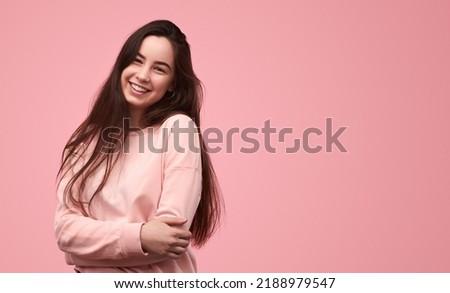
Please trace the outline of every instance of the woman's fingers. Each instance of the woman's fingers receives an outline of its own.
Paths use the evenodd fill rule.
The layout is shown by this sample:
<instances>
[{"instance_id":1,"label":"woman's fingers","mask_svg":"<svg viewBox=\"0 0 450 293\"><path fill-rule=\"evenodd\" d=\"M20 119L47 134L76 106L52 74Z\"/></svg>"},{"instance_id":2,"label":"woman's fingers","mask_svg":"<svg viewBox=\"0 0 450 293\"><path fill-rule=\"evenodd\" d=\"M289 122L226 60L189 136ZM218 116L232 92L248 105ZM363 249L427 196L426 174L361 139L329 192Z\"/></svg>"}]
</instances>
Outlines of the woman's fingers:
<instances>
[{"instance_id":1,"label":"woman's fingers","mask_svg":"<svg viewBox=\"0 0 450 293\"><path fill-rule=\"evenodd\" d=\"M167 254L168 257L175 259L179 258L182 254L178 254L170 252L170 253Z\"/></svg>"},{"instance_id":2,"label":"woman's fingers","mask_svg":"<svg viewBox=\"0 0 450 293\"><path fill-rule=\"evenodd\" d=\"M183 253L185 253L187 248L189 245L189 240L183 239L179 239L168 248L168 256L172 258L176 258L180 257Z\"/></svg>"},{"instance_id":3,"label":"woman's fingers","mask_svg":"<svg viewBox=\"0 0 450 293\"><path fill-rule=\"evenodd\" d=\"M164 218L163 221L157 220L153 220L146 223L141 227L141 241L144 251L148 252L152 252L172 258L178 258L184 253L185 253L192 237L192 233L180 227L168 225L170 224L178 223L183 221L183 219L177 218Z\"/></svg>"},{"instance_id":4,"label":"woman's fingers","mask_svg":"<svg viewBox=\"0 0 450 293\"><path fill-rule=\"evenodd\" d=\"M177 246L185 248L189 245L189 241L184 239L178 239L175 244L174 247L178 247Z\"/></svg>"},{"instance_id":5,"label":"woman's fingers","mask_svg":"<svg viewBox=\"0 0 450 293\"><path fill-rule=\"evenodd\" d=\"M186 247L176 246L178 247L172 247L169 251L169 253L171 253L179 255L185 252L186 252Z\"/></svg>"},{"instance_id":6,"label":"woman's fingers","mask_svg":"<svg viewBox=\"0 0 450 293\"><path fill-rule=\"evenodd\" d=\"M192 235L192 233L190 231L182 230L181 229L177 231L176 236L176 237L180 239L184 239L189 241L191 239Z\"/></svg>"},{"instance_id":7,"label":"woman's fingers","mask_svg":"<svg viewBox=\"0 0 450 293\"><path fill-rule=\"evenodd\" d=\"M157 220L166 224L170 226L174 226L183 225L187 220L186 218L168 217L161 217L163 218L158 218Z\"/></svg>"}]
</instances>

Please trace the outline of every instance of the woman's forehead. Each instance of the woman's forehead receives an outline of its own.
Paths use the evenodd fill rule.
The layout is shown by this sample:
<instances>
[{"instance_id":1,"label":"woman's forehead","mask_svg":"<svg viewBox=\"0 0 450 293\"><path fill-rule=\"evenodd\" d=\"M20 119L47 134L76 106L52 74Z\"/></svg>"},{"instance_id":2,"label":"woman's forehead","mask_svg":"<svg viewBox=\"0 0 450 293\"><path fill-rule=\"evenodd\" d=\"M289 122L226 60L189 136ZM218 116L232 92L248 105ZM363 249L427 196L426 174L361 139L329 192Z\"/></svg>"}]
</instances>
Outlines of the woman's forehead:
<instances>
[{"instance_id":1,"label":"woman's forehead","mask_svg":"<svg viewBox=\"0 0 450 293\"><path fill-rule=\"evenodd\" d=\"M139 54L143 58L149 61L159 61L167 63L172 66L174 62L174 53L171 42L165 37L153 36L148 36L142 42L139 50Z\"/></svg>"}]
</instances>

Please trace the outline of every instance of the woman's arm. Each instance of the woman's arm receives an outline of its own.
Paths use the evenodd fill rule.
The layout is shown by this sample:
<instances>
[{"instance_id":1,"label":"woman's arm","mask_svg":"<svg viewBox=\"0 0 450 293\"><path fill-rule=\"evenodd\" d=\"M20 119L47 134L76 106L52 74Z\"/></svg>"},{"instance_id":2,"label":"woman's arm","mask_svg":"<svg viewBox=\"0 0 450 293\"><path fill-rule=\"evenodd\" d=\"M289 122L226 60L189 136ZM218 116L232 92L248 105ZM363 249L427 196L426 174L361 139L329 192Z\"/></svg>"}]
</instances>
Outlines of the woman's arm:
<instances>
[{"instance_id":1,"label":"woman's arm","mask_svg":"<svg viewBox=\"0 0 450 293\"><path fill-rule=\"evenodd\" d=\"M168 146L167 151L163 155L163 187L159 203L154 218L172 217L185 218L186 222L181 226L187 231L190 227L201 197L202 187L202 171L199 135L198 131L194 122L190 117L182 114L177 114L167 119L163 126L171 129L168 138Z\"/></svg>"},{"instance_id":2,"label":"woman's arm","mask_svg":"<svg viewBox=\"0 0 450 293\"><path fill-rule=\"evenodd\" d=\"M174 115L166 120L165 125L174 131L169 133L168 150L163 155L164 166L163 175L163 188L155 216L146 223L131 223L111 221L101 221L86 217L75 207L69 207L64 203L63 191L69 179L82 164L82 159L61 181L58 188L58 204L55 217L55 232L59 248L70 255L70 261L79 266L127 266L151 264L172 258L177 258L185 251L191 237L191 233L187 231L190 226L200 199L201 191L201 156L199 148L199 136L191 119L185 115Z\"/></svg>"},{"instance_id":3,"label":"woman's arm","mask_svg":"<svg viewBox=\"0 0 450 293\"><path fill-rule=\"evenodd\" d=\"M144 251L141 242L141 229L145 223L131 223L111 221L103 221L97 220L84 216L78 208L68 205L64 202L63 191L69 180L78 169L82 166L83 162L81 157L69 172L61 179L57 189L58 201L55 216L55 233L58 245L61 250L67 253L68 262L81 266L121 266L148 265L168 259L175 256L169 253L150 251ZM183 224L186 221L182 219L170 219L166 224L162 218L160 222L152 221L144 225L151 227L166 225L165 229L157 232L159 237L166 239L174 236L174 231L178 232L178 228L169 226L171 225L175 226ZM190 232L183 230L185 239L190 239Z\"/></svg>"},{"instance_id":4,"label":"woman's arm","mask_svg":"<svg viewBox=\"0 0 450 293\"><path fill-rule=\"evenodd\" d=\"M160 261L162 258L155 254L146 254L142 249L140 239L140 232L141 228L144 223L129 223L110 221L102 221L93 219L85 216L78 210L74 207L69 207L65 204L62 196L64 188L68 179L63 178L58 189L58 202L55 217L55 233L58 245L61 250L70 254L74 263L78 265L83 265L75 260L107 261L105 260L122 261L138 257L145 258L145 262L149 264Z\"/></svg>"}]
</instances>

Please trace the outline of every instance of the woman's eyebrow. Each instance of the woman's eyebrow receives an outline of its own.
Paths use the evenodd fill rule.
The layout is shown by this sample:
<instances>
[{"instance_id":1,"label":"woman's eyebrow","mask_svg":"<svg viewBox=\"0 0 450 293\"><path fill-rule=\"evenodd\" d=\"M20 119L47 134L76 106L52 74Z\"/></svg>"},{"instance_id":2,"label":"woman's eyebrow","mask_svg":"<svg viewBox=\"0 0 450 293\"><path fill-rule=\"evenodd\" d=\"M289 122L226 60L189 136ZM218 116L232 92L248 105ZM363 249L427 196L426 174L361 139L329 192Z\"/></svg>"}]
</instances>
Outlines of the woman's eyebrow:
<instances>
[{"instance_id":1,"label":"woman's eyebrow","mask_svg":"<svg viewBox=\"0 0 450 293\"><path fill-rule=\"evenodd\" d=\"M170 65L165 62L161 61L155 61L155 64L160 65L162 65L168 67L169 70L172 70L170 66Z\"/></svg>"},{"instance_id":2,"label":"woman's eyebrow","mask_svg":"<svg viewBox=\"0 0 450 293\"><path fill-rule=\"evenodd\" d=\"M154 63L158 65L162 65L168 67L169 70L172 70L171 66L167 63L163 61L155 61ZM143 55L139 52L137 53L137 57L142 58L140 59L146 60L145 56Z\"/></svg>"}]
</instances>

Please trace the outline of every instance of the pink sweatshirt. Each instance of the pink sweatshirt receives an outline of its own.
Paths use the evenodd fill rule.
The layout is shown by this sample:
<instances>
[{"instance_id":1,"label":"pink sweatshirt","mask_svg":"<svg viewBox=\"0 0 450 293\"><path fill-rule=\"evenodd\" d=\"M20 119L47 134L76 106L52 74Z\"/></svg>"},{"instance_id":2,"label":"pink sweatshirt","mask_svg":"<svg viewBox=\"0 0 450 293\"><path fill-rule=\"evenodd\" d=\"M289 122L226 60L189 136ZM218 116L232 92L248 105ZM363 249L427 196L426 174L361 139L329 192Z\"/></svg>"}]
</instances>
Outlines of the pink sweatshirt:
<instances>
[{"instance_id":1,"label":"pink sweatshirt","mask_svg":"<svg viewBox=\"0 0 450 293\"><path fill-rule=\"evenodd\" d=\"M78 209L65 205L63 199L63 191L74 170L61 179L57 190L58 202L55 218L55 232L59 248L64 251L67 264L74 265L76 270L83 272L196 272L196 261L190 249L179 258L160 260L157 256L144 253L140 241L140 229L144 222L161 217L182 217L189 220L183 228L189 229L200 199L202 185L201 168L201 156L199 150L199 136L195 132L193 121L187 115L177 114L167 119L159 128L148 128L141 131L130 133L129 140L125 142L122 154L103 189L92 201L91 208L93 218L83 216ZM85 200L91 195L100 182L104 169L100 169L90 181L81 197ZM88 156L86 152L74 169L79 169ZM168 142L164 151L164 140Z\"/></svg>"}]
</instances>

